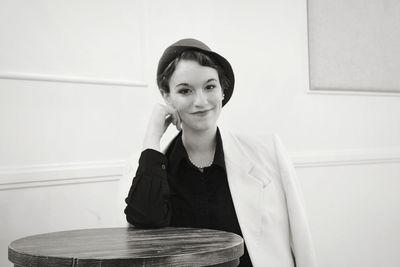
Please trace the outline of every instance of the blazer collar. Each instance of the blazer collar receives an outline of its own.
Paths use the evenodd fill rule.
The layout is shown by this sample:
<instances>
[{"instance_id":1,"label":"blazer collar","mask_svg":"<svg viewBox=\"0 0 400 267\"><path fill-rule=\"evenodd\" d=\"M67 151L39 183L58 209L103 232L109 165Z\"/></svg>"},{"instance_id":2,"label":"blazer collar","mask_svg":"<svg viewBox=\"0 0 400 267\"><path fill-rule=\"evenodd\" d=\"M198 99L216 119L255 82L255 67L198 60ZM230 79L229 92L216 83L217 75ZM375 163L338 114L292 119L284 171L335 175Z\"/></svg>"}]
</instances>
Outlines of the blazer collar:
<instances>
[{"instance_id":1,"label":"blazer collar","mask_svg":"<svg viewBox=\"0 0 400 267\"><path fill-rule=\"evenodd\" d=\"M253 165L252 163L241 148L241 145L233 135L229 132L222 130L220 132L224 150L225 161L230 161L231 164L233 164L243 172L247 173L252 169Z\"/></svg>"},{"instance_id":2,"label":"blazer collar","mask_svg":"<svg viewBox=\"0 0 400 267\"><path fill-rule=\"evenodd\" d=\"M264 189L270 182L263 171L257 165L253 163L249 157L249 152L242 149L243 143L230 133L221 130L221 135L224 147L225 159L228 181L232 197L239 222L241 226L244 237L260 233L262 226L262 204L262 195Z\"/></svg>"}]
</instances>

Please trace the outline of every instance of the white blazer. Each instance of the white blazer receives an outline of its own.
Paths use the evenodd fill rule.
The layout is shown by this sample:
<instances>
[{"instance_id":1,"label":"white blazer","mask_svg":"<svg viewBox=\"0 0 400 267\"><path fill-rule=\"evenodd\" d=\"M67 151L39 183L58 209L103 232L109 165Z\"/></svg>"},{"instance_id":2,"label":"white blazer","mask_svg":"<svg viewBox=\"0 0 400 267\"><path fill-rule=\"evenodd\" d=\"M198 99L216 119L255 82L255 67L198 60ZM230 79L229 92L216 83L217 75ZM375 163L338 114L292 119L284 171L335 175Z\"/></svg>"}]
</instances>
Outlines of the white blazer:
<instances>
[{"instance_id":1,"label":"white blazer","mask_svg":"<svg viewBox=\"0 0 400 267\"><path fill-rule=\"evenodd\" d=\"M317 265L306 214L303 204L302 196L294 168L278 137L274 134L258 138L236 135L220 130L222 139L229 186L238 219L253 266L258 267L316 267Z\"/></svg>"},{"instance_id":2,"label":"white blazer","mask_svg":"<svg viewBox=\"0 0 400 267\"><path fill-rule=\"evenodd\" d=\"M235 135L220 129L223 146L228 182L237 216L249 254L254 267L316 267L317 265L301 192L294 168L278 136L274 135L268 135L258 138L241 135ZM131 187L124 184L123 198L127 196L126 188ZM130 185L132 175L127 179ZM171 142L163 150L164 154ZM125 222L125 217L121 215L121 220ZM132 167L132 172L137 168Z\"/></svg>"}]
</instances>

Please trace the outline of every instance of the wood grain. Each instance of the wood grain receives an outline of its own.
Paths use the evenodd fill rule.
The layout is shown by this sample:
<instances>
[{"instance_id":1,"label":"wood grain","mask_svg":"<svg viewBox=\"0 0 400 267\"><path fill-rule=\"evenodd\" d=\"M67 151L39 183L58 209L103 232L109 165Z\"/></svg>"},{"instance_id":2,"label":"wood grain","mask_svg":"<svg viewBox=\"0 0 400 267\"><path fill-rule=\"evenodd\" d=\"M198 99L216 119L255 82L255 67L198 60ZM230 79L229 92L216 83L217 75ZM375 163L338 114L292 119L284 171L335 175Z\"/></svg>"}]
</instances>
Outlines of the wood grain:
<instances>
[{"instance_id":1,"label":"wood grain","mask_svg":"<svg viewBox=\"0 0 400 267\"><path fill-rule=\"evenodd\" d=\"M239 257L243 254L243 241L241 237L235 234L226 232L206 229L177 228L144 229L130 228L105 228L101 229L88 229L49 233L21 238L11 243L8 248L9 260L17 266L44 267L50 266L87 267L100 267L149 266L237 266Z\"/></svg>"}]
</instances>

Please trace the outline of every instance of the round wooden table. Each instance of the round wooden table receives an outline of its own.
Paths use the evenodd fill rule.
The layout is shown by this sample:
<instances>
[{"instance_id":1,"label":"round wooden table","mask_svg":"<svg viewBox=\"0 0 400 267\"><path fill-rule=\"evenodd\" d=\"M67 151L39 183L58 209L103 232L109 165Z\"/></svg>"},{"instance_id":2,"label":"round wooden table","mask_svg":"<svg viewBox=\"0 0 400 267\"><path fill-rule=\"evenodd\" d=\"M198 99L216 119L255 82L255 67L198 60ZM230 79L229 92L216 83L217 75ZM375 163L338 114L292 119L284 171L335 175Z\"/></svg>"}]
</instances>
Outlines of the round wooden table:
<instances>
[{"instance_id":1,"label":"round wooden table","mask_svg":"<svg viewBox=\"0 0 400 267\"><path fill-rule=\"evenodd\" d=\"M243 238L235 234L221 231L204 229L182 228L141 229L133 228L104 228L102 229L89 229L58 232L36 235L18 239L10 244L8 250L8 258L15 266L44 267L56 266L61 267L113 267L148 266L238 266L240 257L244 253Z\"/></svg>"}]
</instances>

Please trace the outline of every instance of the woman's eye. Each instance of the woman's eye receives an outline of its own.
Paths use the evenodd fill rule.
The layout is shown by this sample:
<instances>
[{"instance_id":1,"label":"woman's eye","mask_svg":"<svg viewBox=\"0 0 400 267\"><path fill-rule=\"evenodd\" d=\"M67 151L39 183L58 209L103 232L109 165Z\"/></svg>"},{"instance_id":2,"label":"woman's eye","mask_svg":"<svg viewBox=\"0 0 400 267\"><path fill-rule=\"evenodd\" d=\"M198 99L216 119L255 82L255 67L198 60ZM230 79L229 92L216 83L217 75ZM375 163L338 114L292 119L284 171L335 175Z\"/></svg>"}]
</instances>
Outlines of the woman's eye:
<instances>
[{"instance_id":1,"label":"woman's eye","mask_svg":"<svg viewBox=\"0 0 400 267\"><path fill-rule=\"evenodd\" d=\"M211 90L215 88L217 86L213 85L207 85L206 88L207 90Z\"/></svg>"},{"instance_id":2,"label":"woman's eye","mask_svg":"<svg viewBox=\"0 0 400 267\"><path fill-rule=\"evenodd\" d=\"M188 89L182 89L178 91L180 92L179 93L184 95L189 93L191 91Z\"/></svg>"}]
</instances>

